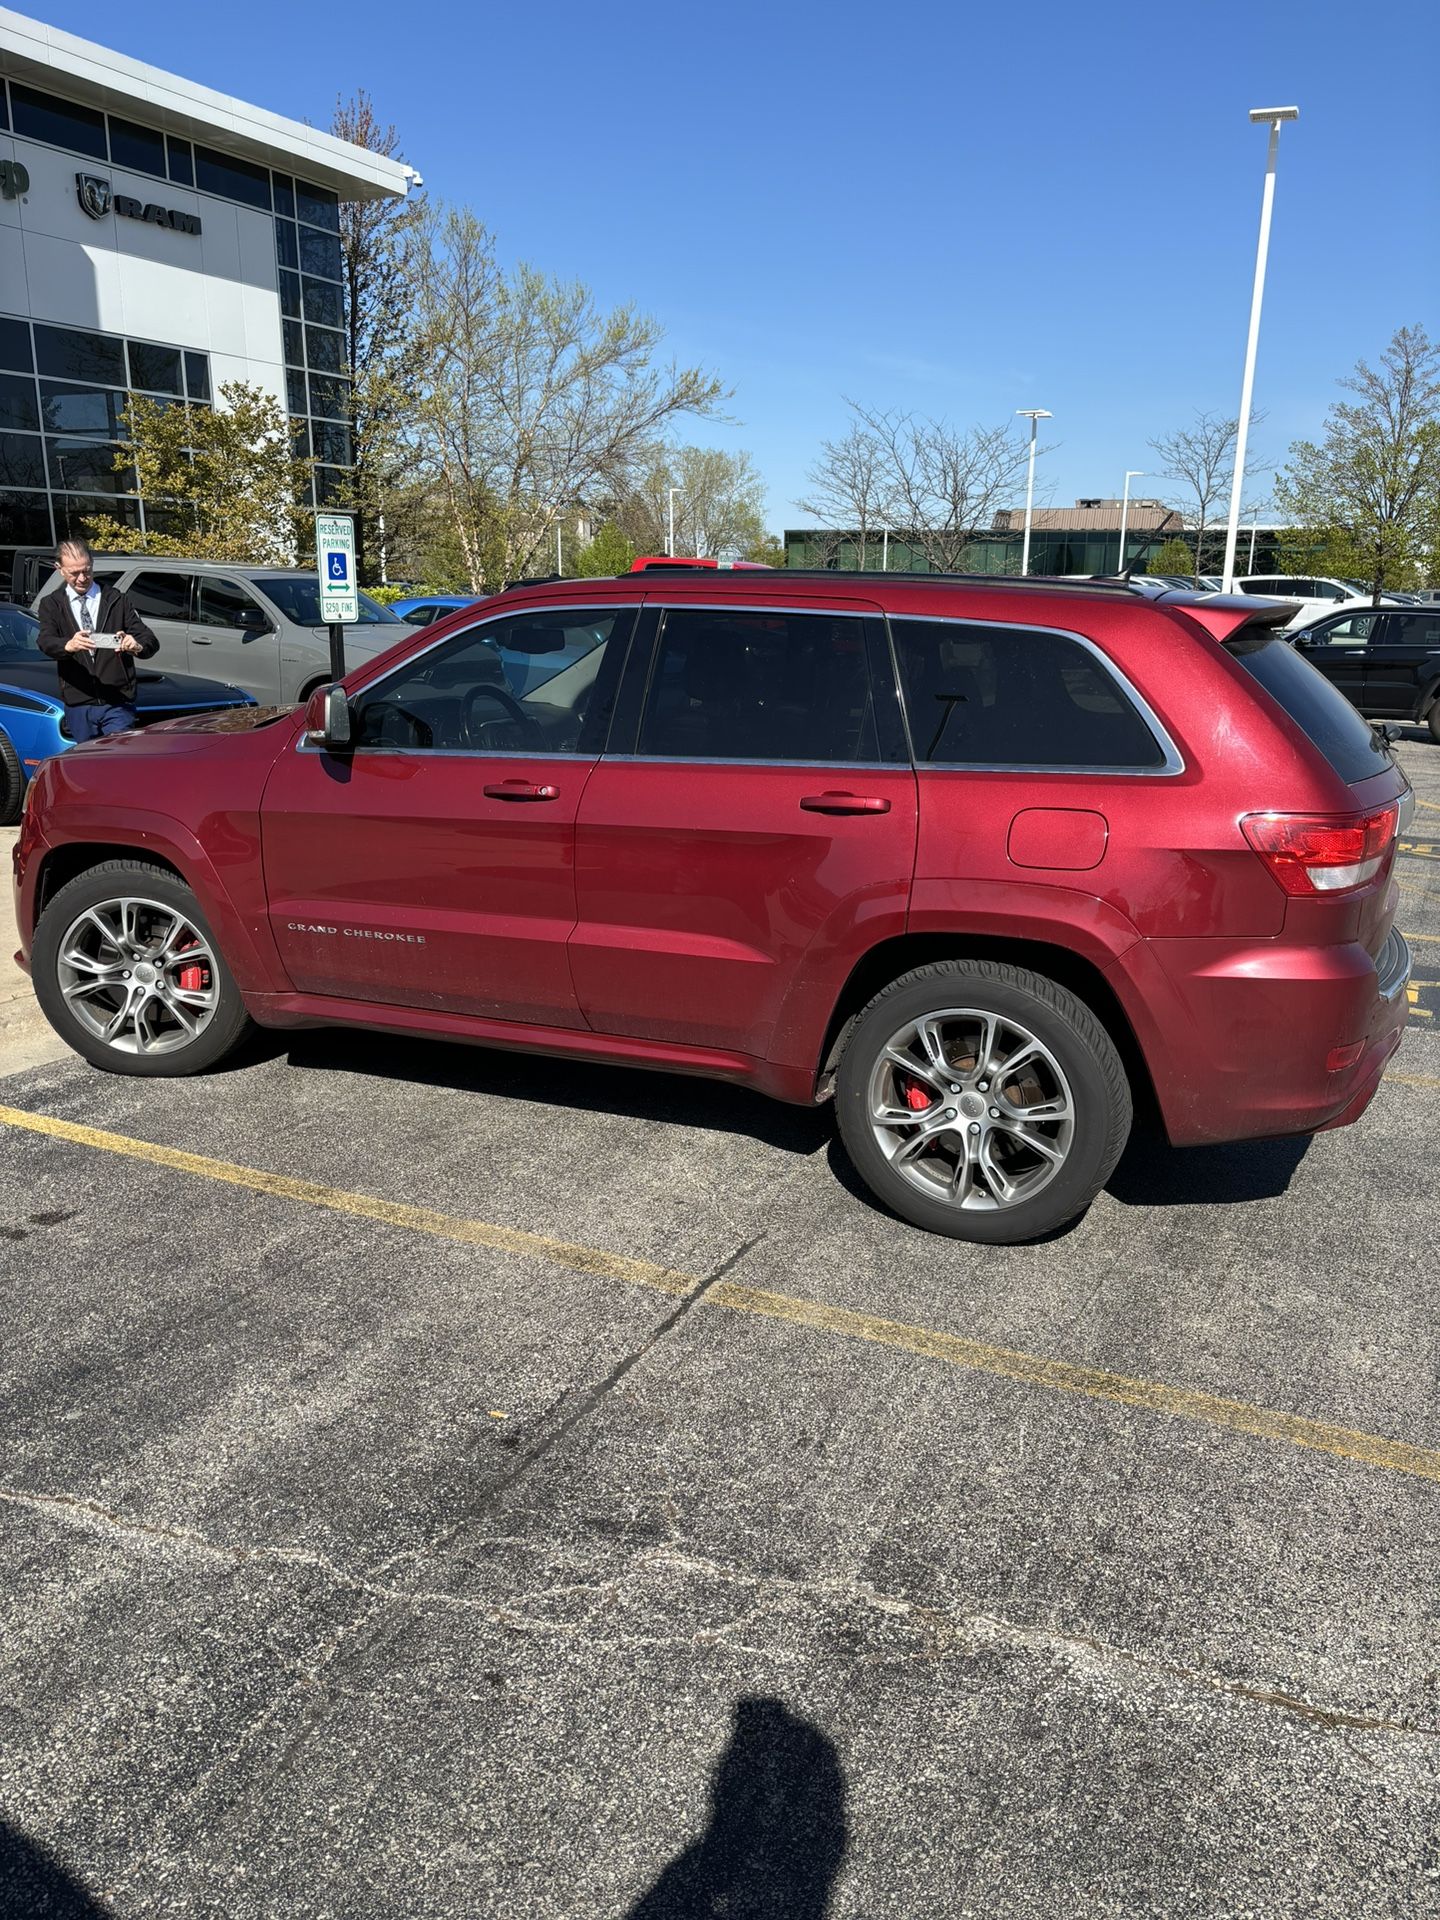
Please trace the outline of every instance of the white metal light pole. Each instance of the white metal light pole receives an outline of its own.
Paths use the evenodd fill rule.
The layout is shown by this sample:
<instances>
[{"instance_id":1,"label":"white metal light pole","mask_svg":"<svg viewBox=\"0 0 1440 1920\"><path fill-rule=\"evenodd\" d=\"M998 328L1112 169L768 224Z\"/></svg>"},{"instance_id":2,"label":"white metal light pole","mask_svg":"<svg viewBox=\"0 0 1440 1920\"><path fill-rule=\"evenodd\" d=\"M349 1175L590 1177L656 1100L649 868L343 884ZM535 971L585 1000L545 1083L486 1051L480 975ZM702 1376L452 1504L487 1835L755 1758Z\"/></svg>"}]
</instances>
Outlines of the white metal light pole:
<instances>
[{"instance_id":1,"label":"white metal light pole","mask_svg":"<svg viewBox=\"0 0 1440 1920\"><path fill-rule=\"evenodd\" d=\"M563 522L557 519L556 534L556 550L557 558L556 562L557 574L563 576L562 537Z\"/></svg>"},{"instance_id":2,"label":"white metal light pole","mask_svg":"<svg viewBox=\"0 0 1440 1920\"><path fill-rule=\"evenodd\" d=\"M667 553L669 557L673 558L675 553L675 536L674 503L676 495L684 490L672 486L668 491L668 538Z\"/></svg>"},{"instance_id":3,"label":"white metal light pole","mask_svg":"<svg viewBox=\"0 0 1440 1920\"><path fill-rule=\"evenodd\" d=\"M1029 449L1027 486L1022 549L1022 575L1028 575L1032 525L1034 480L1036 452L1036 437L1039 418L1054 417L1048 409L1020 409L1016 411L1018 417L1028 417L1031 421Z\"/></svg>"},{"instance_id":4,"label":"white metal light pole","mask_svg":"<svg viewBox=\"0 0 1440 1920\"><path fill-rule=\"evenodd\" d=\"M1125 549L1130 481L1136 477L1144 477L1145 470L1127 470L1125 474L1120 527L1119 560L1117 571L1123 574L1125 566Z\"/></svg>"},{"instance_id":5,"label":"white metal light pole","mask_svg":"<svg viewBox=\"0 0 1440 1920\"><path fill-rule=\"evenodd\" d=\"M1234 591L1235 561L1255 367L1272 213L1280 126L1283 121L1299 119L1298 106L1251 109L1248 116L1253 123L1269 122L1270 131L1240 408L1238 417L1234 473L1227 526L1222 585L1226 592Z\"/></svg>"},{"instance_id":6,"label":"white metal light pole","mask_svg":"<svg viewBox=\"0 0 1440 1920\"><path fill-rule=\"evenodd\" d=\"M882 571L888 571L888 559L889 529L887 524L882 533Z\"/></svg>"}]
</instances>

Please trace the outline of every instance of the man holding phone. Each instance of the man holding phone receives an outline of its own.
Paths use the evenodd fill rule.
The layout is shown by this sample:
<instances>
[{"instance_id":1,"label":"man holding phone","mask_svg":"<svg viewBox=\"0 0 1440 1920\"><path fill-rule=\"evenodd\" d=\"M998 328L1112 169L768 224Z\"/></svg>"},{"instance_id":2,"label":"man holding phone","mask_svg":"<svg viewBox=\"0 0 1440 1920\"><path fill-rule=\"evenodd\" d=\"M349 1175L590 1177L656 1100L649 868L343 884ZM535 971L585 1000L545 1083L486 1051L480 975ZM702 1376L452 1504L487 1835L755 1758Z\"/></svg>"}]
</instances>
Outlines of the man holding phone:
<instances>
[{"instance_id":1,"label":"man holding phone","mask_svg":"<svg viewBox=\"0 0 1440 1920\"><path fill-rule=\"evenodd\" d=\"M37 607L39 648L56 661L69 732L77 742L130 729L135 725L136 656L148 658L158 651L159 641L135 611L128 596L113 588L102 589L93 579L93 553L84 541L67 540L59 546L57 561L64 585L44 596Z\"/></svg>"}]
</instances>

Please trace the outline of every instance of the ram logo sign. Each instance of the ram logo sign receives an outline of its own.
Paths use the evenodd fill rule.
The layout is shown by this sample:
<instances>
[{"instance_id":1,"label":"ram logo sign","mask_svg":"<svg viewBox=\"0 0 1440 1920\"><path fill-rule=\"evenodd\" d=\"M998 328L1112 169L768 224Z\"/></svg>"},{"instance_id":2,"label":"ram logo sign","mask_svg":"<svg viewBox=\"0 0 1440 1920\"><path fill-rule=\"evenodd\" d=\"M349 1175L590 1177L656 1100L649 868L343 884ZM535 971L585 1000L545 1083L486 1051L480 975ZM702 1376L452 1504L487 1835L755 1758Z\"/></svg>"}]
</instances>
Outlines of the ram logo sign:
<instances>
[{"instance_id":1,"label":"ram logo sign","mask_svg":"<svg viewBox=\"0 0 1440 1920\"><path fill-rule=\"evenodd\" d=\"M9 200L17 200L29 192L30 178L27 168L20 162L12 159L0 159L0 197Z\"/></svg>"},{"instance_id":2,"label":"ram logo sign","mask_svg":"<svg viewBox=\"0 0 1440 1920\"><path fill-rule=\"evenodd\" d=\"M200 217L177 209L169 209L154 203L145 203L133 196L113 193L110 181L89 174L76 173L77 190L81 208L93 219L102 219L113 210L116 215L192 235L199 235L202 231Z\"/></svg>"}]
</instances>

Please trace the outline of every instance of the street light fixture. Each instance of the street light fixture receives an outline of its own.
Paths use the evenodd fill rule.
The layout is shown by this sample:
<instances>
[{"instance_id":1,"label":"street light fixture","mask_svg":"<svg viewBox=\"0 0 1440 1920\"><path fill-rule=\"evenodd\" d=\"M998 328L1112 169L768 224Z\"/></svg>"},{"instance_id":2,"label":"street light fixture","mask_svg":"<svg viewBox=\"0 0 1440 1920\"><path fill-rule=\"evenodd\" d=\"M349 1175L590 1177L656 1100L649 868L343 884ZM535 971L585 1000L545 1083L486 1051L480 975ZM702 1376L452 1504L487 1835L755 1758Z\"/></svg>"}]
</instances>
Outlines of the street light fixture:
<instances>
[{"instance_id":1,"label":"street light fixture","mask_svg":"<svg viewBox=\"0 0 1440 1920\"><path fill-rule=\"evenodd\" d=\"M1249 327L1237 429L1235 461L1227 527L1222 586L1227 593L1234 590L1235 562L1256 358L1273 203L1279 134L1282 122L1299 118L1298 106L1249 109L1251 123L1269 123L1270 130Z\"/></svg>"},{"instance_id":2,"label":"street light fixture","mask_svg":"<svg viewBox=\"0 0 1440 1920\"><path fill-rule=\"evenodd\" d=\"M676 495L684 490L677 487L670 487L668 491L668 536L667 553L669 557L673 558L675 554L675 523L674 504Z\"/></svg>"},{"instance_id":3,"label":"street light fixture","mask_svg":"<svg viewBox=\"0 0 1440 1920\"><path fill-rule=\"evenodd\" d=\"M1030 418L1031 424L1029 446L1027 487L1022 550L1022 576L1028 574L1031 539L1033 506L1034 476L1036 453L1036 437L1039 418L1054 417L1048 409L1017 409L1017 416Z\"/></svg>"},{"instance_id":4,"label":"street light fixture","mask_svg":"<svg viewBox=\"0 0 1440 1920\"><path fill-rule=\"evenodd\" d=\"M1125 474L1120 527L1119 562L1117 571L1123 574L1125 567L1125 550L1130 482L1134 477L1144 477L1145 470L1127 470Z\"/></svg>"}]
</instances>

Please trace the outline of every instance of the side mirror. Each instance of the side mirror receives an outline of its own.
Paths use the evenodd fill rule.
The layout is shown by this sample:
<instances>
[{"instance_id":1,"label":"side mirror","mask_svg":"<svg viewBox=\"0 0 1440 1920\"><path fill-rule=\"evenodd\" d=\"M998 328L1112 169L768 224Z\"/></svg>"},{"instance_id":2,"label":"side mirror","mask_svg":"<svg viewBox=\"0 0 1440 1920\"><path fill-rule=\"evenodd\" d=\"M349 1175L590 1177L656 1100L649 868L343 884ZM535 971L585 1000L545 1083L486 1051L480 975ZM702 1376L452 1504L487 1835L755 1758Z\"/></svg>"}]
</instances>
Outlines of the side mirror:
<instances>
[{"instance_id":1,"label":"side mirror","mask_svg":"<svg viewBox=\"0 0 1440 1920\"><path fill-rule=\"evenodd\" d=\"M351 714L343 687L333 684L315 689L308 701L305 710L305 737L307 742L333 752L347 752L353 745Z\"/></svg>"},{"instance_id":2,"label":"side mirror","mask_svg":"<svg viewBox=\"0 0 1440 1920\"><path fill-rule=\"evenodd\" d=\"M246 606L239 609L236 615L235 624L239 629L249 632L267 633L273 630L270 620L261 608L254 606Z\"/></svg>"}]
</instances>

